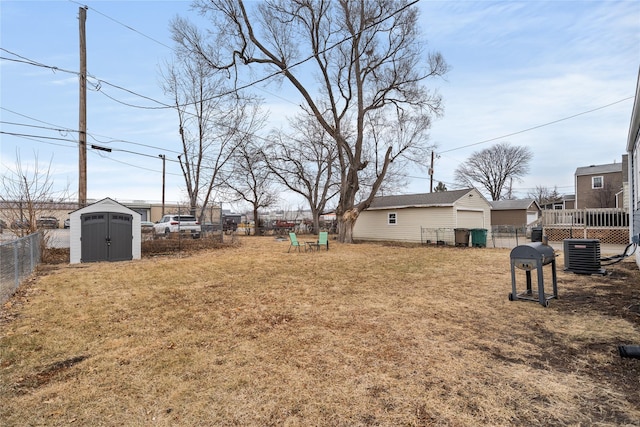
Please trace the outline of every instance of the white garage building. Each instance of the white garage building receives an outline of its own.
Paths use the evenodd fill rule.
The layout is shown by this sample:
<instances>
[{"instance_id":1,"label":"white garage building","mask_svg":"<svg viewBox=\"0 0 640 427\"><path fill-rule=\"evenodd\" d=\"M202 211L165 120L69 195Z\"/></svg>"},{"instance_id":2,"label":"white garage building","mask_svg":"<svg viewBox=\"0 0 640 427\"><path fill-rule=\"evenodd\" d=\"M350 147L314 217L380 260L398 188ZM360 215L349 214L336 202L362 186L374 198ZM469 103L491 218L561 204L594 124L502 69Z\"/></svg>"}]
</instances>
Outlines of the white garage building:
<instances>
[{"instance_id":1,"label":"white garage building","mask_svg":"<svg viewBox=\"0 0 640 427\"><path fill-rule=\"evenodd\" d=\"M474 188L453 191L376 197L369 208L360 213L353 230L353 236L355 240L393 241L425 243L425 230L453 230L458 228L471 229L491 229L491 205L481 193Z\"/></svg>"}]
</instances>

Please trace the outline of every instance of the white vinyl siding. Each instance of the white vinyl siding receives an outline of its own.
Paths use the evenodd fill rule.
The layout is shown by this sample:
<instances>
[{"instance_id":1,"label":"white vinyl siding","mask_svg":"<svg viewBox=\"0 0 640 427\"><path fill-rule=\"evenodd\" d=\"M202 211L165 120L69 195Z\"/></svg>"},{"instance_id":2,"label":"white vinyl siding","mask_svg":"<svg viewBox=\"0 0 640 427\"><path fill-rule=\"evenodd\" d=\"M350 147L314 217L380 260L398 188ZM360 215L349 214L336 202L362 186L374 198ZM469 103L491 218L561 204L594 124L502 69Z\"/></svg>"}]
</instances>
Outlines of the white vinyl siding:
<instances>
[{"instance_id":1,"label":"white vinyl siding","mask_svg":"<svg viewBox=\"0 0 640 427\"><path fill-rule=\"evenodd\" d=\"M353 230L353 239L358 240L381 241L399 241L421 243L421 228L442 229L467 228L481 228L490 229L490 223L491 207L484 197L476 190L472 190L469 194L465 195L451 206L437 206L415 207L380 209L366 210L360 213ZM396 213L396 224L391 226L388 221L391 213Z\"/></svg>"}]
</instances>

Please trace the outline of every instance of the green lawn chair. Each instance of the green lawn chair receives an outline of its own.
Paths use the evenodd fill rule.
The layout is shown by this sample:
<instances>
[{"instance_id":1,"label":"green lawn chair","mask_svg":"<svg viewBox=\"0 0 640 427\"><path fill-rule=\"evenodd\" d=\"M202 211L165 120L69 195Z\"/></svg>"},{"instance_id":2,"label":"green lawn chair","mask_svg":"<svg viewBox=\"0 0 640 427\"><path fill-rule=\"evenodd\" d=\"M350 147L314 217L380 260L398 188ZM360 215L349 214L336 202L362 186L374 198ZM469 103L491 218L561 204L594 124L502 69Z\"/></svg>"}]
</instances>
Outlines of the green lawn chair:
<instances>
[{"instance_id":1,"label":"green lawn chair","mask_svg":"<svg viewBox=\"0 0 640 427\"><path fill-rule=\"evenodd\" d=\"M325 247L328 252L329 247L328 238L328 232L320 232L319 235L317 244L319 249L321 246L325 246Z\"/></svg>"},{"instance_id":2,"label":"green lawn chair","mask_svg":"<svg viewBox=\"0 0 640 427\"><path fill-rule=\"evenodd\" d=\"M290 244L289 248L287 252L289 252L293 246L294 250L295 250L296 247L299 253L302 246L302 244L298 242L296 234L294 232L290 232L289 234L290 240Z\"/></svg>"}]
</instances>

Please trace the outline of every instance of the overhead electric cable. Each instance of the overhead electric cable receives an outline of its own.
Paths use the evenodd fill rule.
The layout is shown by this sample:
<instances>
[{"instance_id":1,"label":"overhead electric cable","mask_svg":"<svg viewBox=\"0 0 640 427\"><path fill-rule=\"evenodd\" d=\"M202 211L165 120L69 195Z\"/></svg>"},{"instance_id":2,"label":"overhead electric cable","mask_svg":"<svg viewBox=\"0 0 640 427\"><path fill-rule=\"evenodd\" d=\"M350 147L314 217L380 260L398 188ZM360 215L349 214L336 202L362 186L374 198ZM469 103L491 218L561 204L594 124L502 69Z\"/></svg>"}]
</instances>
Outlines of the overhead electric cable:
<instances>
[{"instance_id":1,"label":"overhead electric cable","mask_svg":"<svg viewBox=\"0 0 640 427\"><path fill-rule=\"evenodd\" d=\"M77 143L77 141L69 139L57 137L52 137L37 135L26 134L11 132L4 131L0 131L0 134L4 134L12 136L25 137L41 139L55 140L71 142Z\"/></svg>"},{"instance_id":2,"label":"overhead electric cable","mask_svg":"<svg viewBox=\"0 0 640 427\"><path fill-rule=\"evenodd\" d=\"M191 103L180 105L170 105L106 81L95 77L91 77L99 82L127 92L134 95L161 105L159 107L141 106L120 101L105 93L96 86L96 90L114 101L133 108L147 109L151 110L158 109L173 109L187 106L193 104ZM250 87L279 75L286 70L280 70L255 81L246 84L229 91L200 101L208 101L232 94ZM19 61L9 58L0 57L0 59L19 62L24 62L33 65L51 69L55 71L60 71L79 75L79 72L62 69L54 66L49 66L19 55L4 48L0 48L2 50L20 58L24 61ZM359 34L384 22L419 2L419 0L414 0L385 17L366 26ZM353 39L357 35L351 35L318 52L318 54L323 54L349 40ZM315 58L315 54L310 56L291 65L285 68L288 70L303 64ZM120 23L122 25L152 40L157 41L132 28ZM99 12L97 12L115 22L119 22ZM85 7L86 6L71 0L68 0ZM164 46L169 47L162 43L158 42Z\"/></svg>"},{"instance_id":3,"label":"overhead electric cable","mask_svg":"<svg viewBox=\"0 0 640 427\"><path fill-rule=\"evenodd\" d=\"M70 129L66 129L49 127L32 125L20 123L3 121L0 121L0 123L9 125L27 127L48 130L50 130L60 132L77 132L77 130Z\"/></svg>"},{"instance_id":4,"label":"overhead electric cable","mask_svg":"<svg viewBox=\"0 0 640 427\"><path fill-rule=\"evenodd\" d=\"M108 19L136 33L162 46L166 47L171 50L173 50L171 47L145 34L138 30L115 19L105 14L94 8L82 3L71 0L67 0L70 2L86 8L91 10Z\"/></svg>"},{"instance_id":5,"label":"overhead electric cable","mask_svg":"<svg viewBox=\"0 0 640 427\"><path fill-rule=\"evenodd\" d=\"M490 142L520 134L564 121L583 115L597 111L617 104L634 98L634 95L626 98L613 102L609 104L592 109L559 119L549 122L538 125L515 132L501 136L458 147L446 150L440 151L439 150L438 154L445 153L462 149Z\"/></svg>"},{"instance_id":6,"label":"overhead electric cable","mask_svg":"<svg viewBox=\"0 0 640 427\"><path fill-rule=\"evenodd\" d=\"M161 147L122 139L117 139L109 136L97 134L90 132L86 134L95 141L102 144L108 144L116 142L119 142L167 152L177 154L181 154L182 152ZM66 131L72 134L78 132L77 129L64 128L58 125L40 120L33 117L12 110L5 107L0 107L0 109L36 122L42 123L53 127L40 127L33 125L1 121L0 123L12 124L21 126L39 128L57 131ZM102 140L97 138L99 137L103 138L107 138L110 140ZM74 140L74 142L78 142Z\"/></svg>"}]
</instances>

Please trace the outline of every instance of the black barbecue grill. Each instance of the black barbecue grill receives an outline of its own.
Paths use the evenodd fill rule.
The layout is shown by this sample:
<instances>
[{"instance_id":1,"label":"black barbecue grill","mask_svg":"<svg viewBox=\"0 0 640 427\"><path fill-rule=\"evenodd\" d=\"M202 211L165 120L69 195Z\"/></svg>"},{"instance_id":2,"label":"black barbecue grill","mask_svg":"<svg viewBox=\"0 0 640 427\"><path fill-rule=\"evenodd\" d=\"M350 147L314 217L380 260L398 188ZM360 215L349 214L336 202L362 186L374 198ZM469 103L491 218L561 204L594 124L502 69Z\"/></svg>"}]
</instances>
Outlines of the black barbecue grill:
<instances>
[{"instance_id":1,"label":"black barbecue grill","mask_svg":"<svg viewBox=\"0 0 640 427\"><path fill-rule=\"evenodd\" d=\"M550 299L557 298L557 286L556 265L555 260L556 256L552 247L540 242L535 242L529 244L521 245L514 248L510 253L512 285L512 291L509 295L509 301L522 300L536 301L547 308ZM545 294L543 274L543 266L551 264L552 272L552 280L553 294ZM515 268L526 271L526 291L519 293L517 292ZM538 288L537 295L532 288L532 271L536 269Z\"/></svg>"}]
</instances>

